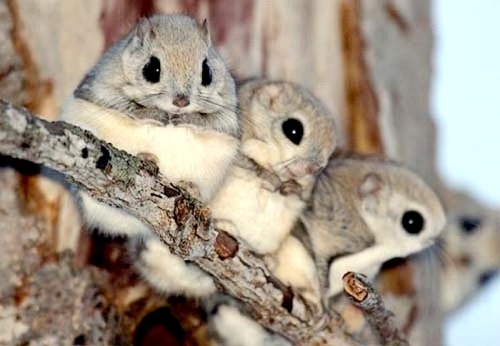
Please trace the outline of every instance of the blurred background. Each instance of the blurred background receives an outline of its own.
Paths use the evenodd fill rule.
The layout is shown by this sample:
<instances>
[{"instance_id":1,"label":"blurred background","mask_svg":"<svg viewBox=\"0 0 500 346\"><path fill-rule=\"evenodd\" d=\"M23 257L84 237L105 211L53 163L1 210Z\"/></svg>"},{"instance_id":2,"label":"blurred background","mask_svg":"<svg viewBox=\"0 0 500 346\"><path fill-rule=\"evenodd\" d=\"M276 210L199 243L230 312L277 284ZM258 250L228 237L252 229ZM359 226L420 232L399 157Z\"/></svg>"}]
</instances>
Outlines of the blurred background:
<instances>
[{"instance_id":1,"label":"blurred background","mask_svg":"<svg viewBox=\"0 0 500 346\"><path fill-rule=\"evenodd\" d=\"M497 180L500 174L500 163L498 151L500 147L500 114L498 105L500 73L500 20L500 0L436 0L432 3L435 27L434 79L432 94L432 110L438 129L438 169L447 183L455 187L462 187L471 191L483 202L500 207L500 184ZM465 345L500 345L500 329L494 327L494 321L498 321L500 316L500 279L497 275L495 280L488 284L481 292L449 318L446 324L445 337L446 345L452 346Z\"/></svg>"}]
</instances>

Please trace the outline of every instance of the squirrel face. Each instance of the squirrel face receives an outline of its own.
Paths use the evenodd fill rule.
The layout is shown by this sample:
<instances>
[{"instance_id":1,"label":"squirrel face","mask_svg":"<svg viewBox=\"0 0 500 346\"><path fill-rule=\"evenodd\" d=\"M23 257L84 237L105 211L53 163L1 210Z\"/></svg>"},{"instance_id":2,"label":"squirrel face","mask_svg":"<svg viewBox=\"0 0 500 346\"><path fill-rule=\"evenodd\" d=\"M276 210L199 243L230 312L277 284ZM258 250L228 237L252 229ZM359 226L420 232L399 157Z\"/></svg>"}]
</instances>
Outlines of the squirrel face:
<instances>
[{"instance_id":1,"label":"squirrel face","mask_svg":"<svg viewBox=\"0 0 500 346\"><path fill-rule=\"evenodd\" d=\"M373 157L336 157L332 158L328 165L321 175L315 187L310 205L303 218L308 226L308 230L320 256L334 257L341 253L351 253L359 251L369 246L378 245L386 246L388 258L405 257L430 245L441 232L445 223L445 215L441 204L436 195L416 174L405 168L381 158Z\"/></svg>"},{"instance_id":2,"label":"squirrel face","mask_svg":"<svg viewBox=\"0 0 500 346\"><path fill-rule=\"evenodd\" d=\"M360 215L373 233L376 243L388 245L392 248L398 249L400 256L404 256L421 250L431 245L441 233L446 221L444 211L435 193L417 176L405 168L388 163L379 166L373 165L372 169L362 178L357 190L360 201Z\"/></svg>"},{"instance_id":3,"label":"squirrel face","mask_svg":"<svg viewBox=\"0 0 500 346\"><path fill-rule=\"evenodd\" d=\"M442 294L442 306L445 311L453 310L461 304L480 286L486 283L500 271L500 219L496 213L471 200L466 206L461 206L450 212L447 224L440 239L442 262L441 280Z\"/></svg>"},{"instance_id":4,"label":"squirrel face","mask_svg":"<svg viewBox=\"0 0 500 346\"><path fill-rule=\"evenodd\" d=\"M272 82L256 81L245 84L240 91L240 95L242 114L242 151L245 152L248 147L246 143L257 140L264 149L258 152L246 152L253 159L267 169L274 172L280 177L281 181L294 180L304 187L312 187L315 176L327 165L329 157L336 147L336 140L333 117L312 94L300 87L290 82Z\"/></svg>"},{"instance_id":5,"label":"squirrel face","mask_svg":"<svg viewBox=\"0 0 500 346\"><path fill-rule=\"evenodd\" d=\"M451 216L442 237L444 242L444 248L451 257L457 260L459 264L461 259L463 264L484 273L500 269L500 219L496 214L482 211L479 213L462 213Z\"/></svg>"},{"instance_id":6,"label":"squirrel face","mask_svg":"<svg viewBox=\"0 0 500 346\"><path fill-rule=\"evenodd\" d=\"M129 37L121 57L121 64L127 81L122 90L127 97L143 107L159 109L171 114L183 114L197 112L208 114L223 111L234 112L237 104L234 88L234 82L221 58L212 46L206 24L201 25L190 17L178 15L154 16L139 23Z\"/></svg>"}]
</instances>

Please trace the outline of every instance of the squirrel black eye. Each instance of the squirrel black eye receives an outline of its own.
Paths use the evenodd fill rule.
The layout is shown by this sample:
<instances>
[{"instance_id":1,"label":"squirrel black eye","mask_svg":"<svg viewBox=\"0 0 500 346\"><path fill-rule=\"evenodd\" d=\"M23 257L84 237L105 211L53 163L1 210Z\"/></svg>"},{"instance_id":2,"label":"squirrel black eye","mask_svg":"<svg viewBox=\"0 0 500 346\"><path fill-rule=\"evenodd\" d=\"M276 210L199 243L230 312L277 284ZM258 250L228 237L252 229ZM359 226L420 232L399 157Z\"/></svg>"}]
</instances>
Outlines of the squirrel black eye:
<instances>
[{"instance_id":1,"label":"squirrel black eye","mask_svg":"<svg viewBox=\"0 0 500 346\"><path fill-rule=\"evenodd\" d=\"M290 118L283 122L282 126L282 130L286 137L293 143L297 145L299 145L303 137L304 130L303 127L302 123L298 120L293 118Z\"/></svg>"},{"instance_id":2,"label":"squirrel black eye","mask_svg":"<svg viewBox=\"0 0 500 346\"><path fill-rule=\"evenodd\" d=\"M160 62L158 58L154 56L151 56L149 61L145 64L142 71L143 75L146 80L147 81L151 83L155 83L159 82L160 78L161 70L161 66Z\"/></svg>"},{"instance_id":3,"label":"squirrel black eye","mask_svg":"<svg viewBox=\"0 0 500 346\"><path fill-rule=\"evenodd\" d=\"M464 233L469 234L473 233L478 230L481 224L481 220L478 218L468 217L464 216L459 219L459 223L461 228Z\"/></svg>"},{"instance_id":4,"label":"squirrel black eye","mask_svg":"<svg viewBox=\"0 0 500 346\"><path fill-rule=\"evenodd\" d=\"M207 59L204 59L202 65L202 80L201 84L204 86L207 86L211 84L212 80L212 72L208 64Z\"/></svg>"},{"instance_id":5,"label":"squirrel black eye","mask_svg":"<svg viewBox=\"0 0 500 346\"><path fill-rule=\"evenodd\" d=\"M483 285L487 284L498 274L497 271L493 270L482 273L480 276L479 281L480 286L485 286Z\"/></svg>"},{"instance_id":6,"label":"squirrel black eye","mask_svg":"<svg viewBox=\"0 0 500 346\"><path fill-rule=\"evenodd\" d=\"M420 213L416 211L412 210L408 211L407 211L403 214L402 221L401 219L402 226L408 233L413 234L417 234L421 232L424 227L424 219Z\"/></svg>"}]
</instances>

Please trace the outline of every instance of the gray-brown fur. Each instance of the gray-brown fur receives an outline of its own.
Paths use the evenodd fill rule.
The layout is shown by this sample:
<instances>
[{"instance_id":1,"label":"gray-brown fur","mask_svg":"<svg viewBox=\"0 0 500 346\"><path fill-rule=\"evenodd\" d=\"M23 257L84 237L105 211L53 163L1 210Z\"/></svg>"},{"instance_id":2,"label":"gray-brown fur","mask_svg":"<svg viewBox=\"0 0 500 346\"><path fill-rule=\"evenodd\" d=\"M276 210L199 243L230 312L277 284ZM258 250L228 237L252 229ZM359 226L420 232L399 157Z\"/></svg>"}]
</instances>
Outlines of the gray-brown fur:
<instances>
[{"instance_id":1,"label":"gray-brown fur","mask_svg":"<svg viewBox=\"0 0 500 346\"><path fill-rule=\"evenodd\" d=\"M281 112L284 114L291 111L299 110L306 114L319 114L323 116L311 118L311 127L314 128L314 133L310 133L320 138L336 138L335 134L336 130L332 131L331 127L319 126L313 126L321 123L316 119L321 119L326 114L330 114L330 112L319 99L318 99L308 90L295 83L278 81L271 81L263 79L251 79L241 84L239 90L242 115L242 121L241 125L244 138L264 138L264 131L258 127L261 123L257 121L250 122L245 121L252 109L251 104L255 103L256 99L260 99L262 103L267 102L272 110ZM271 86L276 88L273 94L269 93L269 88L265 88ZM313 148L317 151L321 150L318 148Z\"/></svg>"},{"instance_id":2,"label":"gray-brown fur","mask_svg":"<svg viewBox=\"0 0 500 346\"><path fill-rule=\"evenodd\" d=\"M268 170L261 166L254 160L249 157L239 153L234 161L234 165L241 168L253 173L257 178L267 181L274 190L278 190L281 185L281 182L278 176L273 172Z\"/></svg>"},{"instance_id":3,"label":"gray-brown fur","mask_svg":"<svg viewBox=\"0 0 500 346\"><path fill-rule=\"evenodd\" d=\"M343 154L342 158L333 158L319 177L310 202L301 219L306 227L317 264L321 282L325 280L331 262L345 255L357 253L376 244L379 245L388 242L387 260L399 254L391 253L400 236L403 240L402 248L408 242L407 250L401 252L407 255L422 245L422 249L436 238L442 228L444 217L441 205L435 195L423 181L410 171L390 161L376 157L357 157L349 158ZM401 224L402 211L417 209L422 213L429 228L414 236L405 234ZM381 185L376 187L366 197L361 189L368 176ZM397 212L389 204L393 196L403 196L401 204L408 203L408 207L401 205ZM372 215L376 223L379 218L381 227L374 229L363 216L363 212Z\"/></svg>"},{"instance_id":4,"label":"gray-brown fur","mask_svg":"<svg viewBox=\"0 0 500 346\"><path fill-rule=\"evenodd\" d=\"M234 136L239 136L237 117L237 101L234 81L221 58L212 45L206 27L200 24L190 17L178 15L157 15L143 20L126 36L112 46L90 72L86 76L74 92L74 96L106 108L115 109L133 118L140 119L151 119L164 124L189 124L230 134ZM150 83L143 78L142 69L152 56L158 57L161 64L161 77L159 83ZM164 106L178 94L186 95L195 108L170 109ZM212 72L212 83L208 86L201 86L202 61L206 58Z\"/></svg>"},{"instance_id":5,"label":"gray-brown fur","mask_svg":"<svg viewBox=\"0 0 500 346\"><path fill-rule=\"evenodd\" d=\"M157 15L143 20L127 35L112 46L85 77L63 109L60 118L88 130L98 137L131 154L154 159L160 173L174 183L187 182L195 188L197 197L204 202L212 198L220 187L238 150L239 142L239 117L235 84L224 62L213 47L205 24L201 25L194 19L184 15ZM121 210L102 204L80 190L80 198L85 221L105 233L132 237L145 237L143 246L136 249L135 257L138 269L152 286L168 294L187 294L198 296L209 294L215 290L212 279L198 268L185 263L170 253L154 235L146 224ZM164 268L177 269L164 272Z\"/></svg>"},{"instance_id":6,"label":"gray-brown fur","mask_svg":"<svg viewBox=\"0 0 500 346\"><path fill-rule=\"evenodd\" d=\"M333 118L330 111L308 90L295 83L279 81L271 81L263 79L251 79L239 84L239 93L241 116L242 142L252 139L266 143L270 151L282 151L282 144L278 143L276 139L283 136L276 136L273 131L279 132L274 127L288 117L293 117L298 114L303 115L301 119L306 128L300 147L296 149L295 157L317 158L319 166L324 167L336 144L336 131ZM279 189L286 194L288 190L294 190L300 188L305 188L300 194L303 199L309 199L314 182L309 179L314 175L307 176L309 180L305 181L296 180L282 167L272 167L257 158L255 162L263 178L273 182L278 178L281 183Z\"/></svg>"}]
</instances>

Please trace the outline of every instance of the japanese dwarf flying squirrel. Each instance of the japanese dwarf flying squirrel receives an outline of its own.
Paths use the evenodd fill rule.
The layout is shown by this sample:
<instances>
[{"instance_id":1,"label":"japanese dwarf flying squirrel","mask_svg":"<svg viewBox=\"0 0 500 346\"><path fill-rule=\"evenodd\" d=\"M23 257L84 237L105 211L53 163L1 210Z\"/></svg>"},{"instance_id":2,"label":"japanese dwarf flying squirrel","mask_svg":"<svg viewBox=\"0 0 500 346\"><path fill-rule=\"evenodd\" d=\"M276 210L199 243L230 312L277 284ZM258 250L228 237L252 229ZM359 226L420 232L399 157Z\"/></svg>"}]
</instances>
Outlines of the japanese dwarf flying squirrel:
<instances>
[{"instance_id":1,"label":"japanese dwarf flying squirrel","mask_svg":"<svg viewBox=\"0 0 500 346\"><path fill-rule=\"evenodd\" d=\"M444 200L448 211L448 222L439 241L442 262L441 279L441 305L444 312L449 312L455 310L466 302L474 293L478 292L479 288L500 272L500 217L497 210L490 208L471 197L464 192L451 192L452 199Z\"/></svg>"},{"instance_id":2,"label":"japanese dwarf flying squirrel","mask_svg":"<svg viewBox=\"0 0 500 346\"><path fill-rule=\"evenodd\" d=\"M303 254L301 259L295 259L296 268L287 267L289 249L285 246L277 252L278 266L273 270L281 281L307 292L316 292L321 288L323 298L327 299L340 293L343 289L342 276L349 271L361 273L371 278L375 276L383 263L391 258L404 257L422 250L432 244L440 234L445 224L445 215L441 204L436 195L424 181L411 171L393 162L372 157L359 158L339 157L334 156L320 176L312 194L311 202L299 219L306 232L293 233L292 237L297 235L298 239L284 242L285 245L310 247L311 257L306 250L293 252ZM319 275L320 283L316 282L311 271L317 268Z\"/></svg>"},{"instance_id":3,"label":"japanese dwarf flying squirrel","mask_svg":"<svg viewBox=\"0 0 500 346\"><path fill-rule=\"evenodd\" d=\"M275 252L291 230L311 194L317 176L326 165L336 146L336 139L333 117L316 97L303 88L290 82L259 80L251 80L242 85L239 92L241 115L242 138L240 152L231 171L221 188L209 204L217 227L226 231L249 245L251 249L260 254L269 254Z\"/></svg>"},{"instance_id":4,"label":"japanese dwarf flying squirrel","mask_svg":"<svg viewBox=\"0 0 500 346\"><path fill-rule=\"evenodd\" d=\"M62 110L61 119L90 131L96 136L133 155L144 154L155 159L161 173L170 181L192 181L199 189L202 201L207 201L216 191L224 178L238 147L239 127L235 83L223 61L212 45L206 26L189 17L180 15L157 15L143 20L126 36L113 45L84 78ZM106 233L124 235L147 234L149 229L136 219L122 211L105 205L94 200L86 193L80 192L86 221L91 226L96 226Z\"/></svg>"},{"instance_id":5,"label":"japanese dwarf flying squirrel","mask_svg":"<svg viewBox=\"0 0 500 346\"><path fill-rule=\"evenodd\" d=\"M213 46L205 22L202 26L195 19L182 15L156 15L139 22L131 32L112 46L84 78L62 110L61 119L90 131L96 136L131 154L153 159L165 177L174 182L184 181L194 183L199 191L201 200L206 203L219 188L237 152L239 144L239 120L235 82L224 62ZM110 235L147 236L146 242L151 241L153 247L158 247L157 240L147 225L122 210L108 206L93 199L86 192L80 191L81 207L87 225ZM161 251L165 254L166 260L178 265L177 269L182 273L186 270L196 277L203 277L201 270L192 266L188 267L181 259L170 254L164 246ZM215 289L212 281L204 277L205 288L209 291ZM167 267L171 272L175 277L175 270Z\"/></svg>"}]
</instances>

